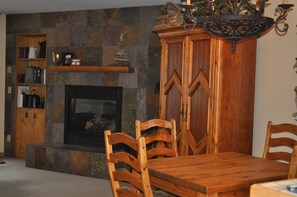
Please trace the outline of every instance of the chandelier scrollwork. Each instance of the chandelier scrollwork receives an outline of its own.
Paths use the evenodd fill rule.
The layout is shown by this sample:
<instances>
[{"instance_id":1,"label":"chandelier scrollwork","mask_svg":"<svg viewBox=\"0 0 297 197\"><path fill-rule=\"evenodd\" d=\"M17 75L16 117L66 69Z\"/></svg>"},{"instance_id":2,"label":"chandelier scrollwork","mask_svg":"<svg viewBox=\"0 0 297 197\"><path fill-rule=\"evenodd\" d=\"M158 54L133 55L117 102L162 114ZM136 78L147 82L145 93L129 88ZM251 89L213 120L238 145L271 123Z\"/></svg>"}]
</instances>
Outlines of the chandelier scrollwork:
<instances>
[{"instance_id":1,"label":"chandelier scrollwork","mask_svg":"<svg viewBox=\"0 0 297 197\"><path fill-rule=\"evenodd\" d=\"M287 12L294 5L290 4L279 4L275 11L278 16L275 22L272 18L263 16L265 7L265 3L269 0L258 0L256 4L251 3L251 0L198 0L198 1L189 5L181 5L183 14L185 19L185 24L184 26L186 30L190 31L188 24L194 23L193 29L197 24L206 31L216 36L231 40L232 44L232 49L235 50L237 41L247 37L256 36L265 31L275 24L275 27L278 32L283 33L287 32L289 26L286 22ZM280 24L284 25L282 29L278 26Z\"/></svg>"}]
</instances>

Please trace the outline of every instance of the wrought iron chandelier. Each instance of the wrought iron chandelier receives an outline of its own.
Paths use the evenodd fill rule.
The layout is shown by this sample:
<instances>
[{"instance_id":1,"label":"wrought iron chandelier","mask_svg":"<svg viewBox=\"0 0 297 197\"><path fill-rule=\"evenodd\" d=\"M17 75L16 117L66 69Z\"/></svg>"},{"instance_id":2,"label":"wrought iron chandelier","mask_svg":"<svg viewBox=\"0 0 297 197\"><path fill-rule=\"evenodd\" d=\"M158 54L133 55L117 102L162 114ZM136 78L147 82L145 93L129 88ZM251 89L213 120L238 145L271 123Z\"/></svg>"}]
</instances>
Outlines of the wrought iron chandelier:
<instances>
[{"instance_id":1,"label":"wrought iron chandelier","mask_svg":"<svg viewBox=\"0 0 297 197\"><path fill-rule=\"evenodd\" d=\"M273 18L263 16L265 7L265 3L269 0L259 0L254 4L249 0L199 0L194 3L185 5L181 5L184 16L186 30L190 30L198 24L203 29L213 35L231 40L233 52L236 48L236 41L253 36L257 36L268 29L275 24L276 31L282 34L286 33L289 27L289 26L286 22L287 13L290 8L294 6L293 4L280 4L275 10L275 15L279 15L274 22ZM193 27L188 26L189 23L194 23ZM281 29L279 25L283 26Z\"/></svg>"}]
</instances>

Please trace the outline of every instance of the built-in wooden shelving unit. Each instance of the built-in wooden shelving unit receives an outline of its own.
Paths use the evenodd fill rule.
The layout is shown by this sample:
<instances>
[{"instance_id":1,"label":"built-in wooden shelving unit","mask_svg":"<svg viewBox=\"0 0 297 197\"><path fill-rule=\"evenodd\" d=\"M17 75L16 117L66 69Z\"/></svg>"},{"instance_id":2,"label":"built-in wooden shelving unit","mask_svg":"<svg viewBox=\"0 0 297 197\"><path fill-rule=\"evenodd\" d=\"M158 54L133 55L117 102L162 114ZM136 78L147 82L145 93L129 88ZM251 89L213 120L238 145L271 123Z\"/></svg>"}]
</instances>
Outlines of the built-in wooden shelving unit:
<instances>
[{"instance_id":1,"label":"built-in wooden shelving unit","mask_svg":"<svg viewBox=\"0 0 297 197\"><path fill-rule=\"evenodd\" d=\"M134 72L134 69L132 67L126 66L49 66L48 65L47 70L51 71L70 72L115 72L130 73Z\"/></svg>"}]
</instances>

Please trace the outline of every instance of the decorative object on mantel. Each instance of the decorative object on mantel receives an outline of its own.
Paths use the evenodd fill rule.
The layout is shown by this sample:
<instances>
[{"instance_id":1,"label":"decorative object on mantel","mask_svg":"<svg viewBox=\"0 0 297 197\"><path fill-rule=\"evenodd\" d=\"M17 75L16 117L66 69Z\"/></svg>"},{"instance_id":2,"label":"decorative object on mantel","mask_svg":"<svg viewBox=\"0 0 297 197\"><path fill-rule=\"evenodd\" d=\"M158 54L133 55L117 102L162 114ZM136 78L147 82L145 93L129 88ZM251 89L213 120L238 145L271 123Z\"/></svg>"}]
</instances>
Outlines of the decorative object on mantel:
<instances>
[{"instance_id":1,"label":"decorative object on mantel","mask_svg":"<svg viewBox=\"0 0 297 197\"><path fill-rule=\"evenodd\" d=\"M287 32L289 26L286 22L287 13L294 4L287 4L287 0L283 0L283 4L279 4L275 11L275 15L279 15L274 22L273 18L263 16L267 0L257 0L254 5L250 0L197 0L193 3L189 0L187 0L187 5L181 5L183 13L185 17L185 29L189 31L197 25L211 34L231 41L233 51L236 51L236 41L253 36L258 36L263 32L269 29L274 25L277 32L283 35ZM194 23L193 27L188 27L188 23ZM283 28L280 28L279 25L283 25Z\"/></svg>"},{"instance_id":2,"label":"decorative object on mantel","mask_svg":"<svg viewBox=\"0 0 297 197\"><path fill-rule=\"evenodd\" d=\"M125 66L129 65L129 59L127 57L123 42L124 40L124 35L125 34L121 33L120 38L120 45L119 50L116 54L114 58L115 61L118 62L119 65L125 65Z\"/></svg>"},{"instance_id":3,"label":"decorative object on mantel","mask_svg":"<svg viewBox=\"0 0 297 197\"><path fill-rule=\"evenodd\" d=\"M60 65L61 63L61 55L63 54L56 52L52 52L52 60L55 64L56 65Z\"/></svg>"},{"instance_id":4,"label":"decorative object on mantel","mask_svg":"<svg viewBox=\"0 0 297 197\"><path fill-rule=\"evenodd\" d=\"M53 62L54 62L56 66L67 66L71 64L71 60L73 57L73 53L71 52L52 52L52 54Z\"/></svg>"},{"instance_id":5,"label":"decorative object on mantel","mask_svg":"<svg viewBox=\"0 0 297 197\"><path fill-rule=\"evenodd\" d=\"M71 65L75 66L79 66L80 64L80 59L78 58L72 58L71 61Z\"/></svg>"},{"instance_id":6,"label":"decorative object on mantel","mask_svg":"<svg viewBox=\"0 0 297 197\"><path fill-rule=\"evenodd\" d=\"M180 26L185 23L183 18L184 18L181 12L181 7L176 4L172 2L168 2L164 8L164 9L161 10L162 13L163 14L155 19L158 21L158 25L155 26L154 29L168 28L171 27Z\"/></svg>"}]
</instances>

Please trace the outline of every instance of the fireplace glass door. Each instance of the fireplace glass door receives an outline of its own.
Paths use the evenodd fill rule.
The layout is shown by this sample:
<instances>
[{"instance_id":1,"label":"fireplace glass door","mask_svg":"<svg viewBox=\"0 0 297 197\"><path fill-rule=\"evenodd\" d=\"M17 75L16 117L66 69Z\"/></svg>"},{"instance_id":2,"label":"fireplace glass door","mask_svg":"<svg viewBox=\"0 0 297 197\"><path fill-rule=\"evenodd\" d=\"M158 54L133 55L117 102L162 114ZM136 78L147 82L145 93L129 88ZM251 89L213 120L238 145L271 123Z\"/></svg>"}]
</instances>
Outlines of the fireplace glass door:
<instances>
[{"instance_id":1,"label":"fireplace glass door","mask_svg":"<svg viewBox=\"0 0 297 197\"><path fill-rule=\"evenodd\" d=\"M82 86L67 85L65 89L65 132L65 143L70 144L104 149L104 130L110 130L113 132L117 132L121 131L122 98L122 87Z\"/></svg>"}]
</instances>

